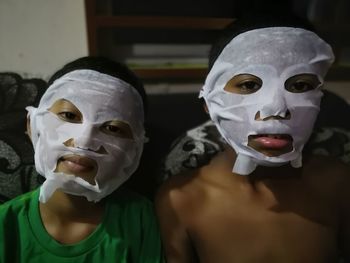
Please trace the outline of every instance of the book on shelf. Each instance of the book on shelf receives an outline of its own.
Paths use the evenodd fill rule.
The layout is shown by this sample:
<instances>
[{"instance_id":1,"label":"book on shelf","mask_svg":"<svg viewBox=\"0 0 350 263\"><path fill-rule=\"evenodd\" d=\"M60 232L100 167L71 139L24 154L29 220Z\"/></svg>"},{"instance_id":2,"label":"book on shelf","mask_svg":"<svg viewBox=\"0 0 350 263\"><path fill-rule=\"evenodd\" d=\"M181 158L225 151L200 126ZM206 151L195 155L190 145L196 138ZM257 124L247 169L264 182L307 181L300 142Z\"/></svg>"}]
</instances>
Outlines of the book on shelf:
<instances>
[{"instance_id":1,"label":"book on shelf","mask_svg":"<svg viewBox=\"0 0 350 263\"><path fill-rule=\"evenodd\" d=\"M124 61L130 68L137 69L194 69L203 68L203 69L207 68L208 60L207 58L175 58L171 57L169 58L164 57L160 58L128 58Z\"/></svg>"}]
</instances>

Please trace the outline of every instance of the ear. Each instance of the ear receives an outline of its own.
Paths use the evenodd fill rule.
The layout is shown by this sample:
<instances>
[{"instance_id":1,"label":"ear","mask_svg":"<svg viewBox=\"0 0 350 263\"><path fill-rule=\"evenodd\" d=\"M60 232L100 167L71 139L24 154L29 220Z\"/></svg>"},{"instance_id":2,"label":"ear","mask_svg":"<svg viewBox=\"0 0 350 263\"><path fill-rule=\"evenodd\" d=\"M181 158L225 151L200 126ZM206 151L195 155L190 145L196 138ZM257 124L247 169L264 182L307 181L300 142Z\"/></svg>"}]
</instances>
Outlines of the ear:
<instances>
[{"instance_id":1,"label":"ear","mask_svg":"<svg viewBox=\"0 0 350 263\"><path fill-rule=\"evenodd\" d=\"M26 133L29 137L32 142L31 131L30 118L28 115L27 119L26 128L27 128Z\"/></svg>"},{"instance_id":2,"label":"ear","mask_svg":"<svg viewBox=\"0 0 350 263\"><path fill-rule=\"evenodd\" d=\"M204 101L203 106L204 110L208 115L209 113L209 111L206 103Z\"/></svg>"}]
</instances>

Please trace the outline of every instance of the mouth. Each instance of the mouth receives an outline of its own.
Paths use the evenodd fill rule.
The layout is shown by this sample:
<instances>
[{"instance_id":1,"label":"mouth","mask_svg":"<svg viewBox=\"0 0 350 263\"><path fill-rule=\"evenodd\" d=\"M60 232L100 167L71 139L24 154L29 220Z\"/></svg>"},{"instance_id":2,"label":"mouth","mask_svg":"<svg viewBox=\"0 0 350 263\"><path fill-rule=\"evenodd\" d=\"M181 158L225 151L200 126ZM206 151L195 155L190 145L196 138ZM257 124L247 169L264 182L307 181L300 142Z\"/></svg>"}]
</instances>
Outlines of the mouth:
<instances>
[{"instance_id":1,"label":"mouth","mask_svg":"<svg viewBox=\"0 0 350 263\"><path fill-rule=\"evenodd\" d=\"M282 154L287 153L293 150L293 138L288 134L259 134L257 135L249 135L248 138L248 146L249 146L258 151L268 156L277 156Z\"/></svg>"},{"instance_id":2,"label":"mouth","mask_svg":"<svg viewBox=\"0 0 350 263\"><path fill-rule=\"evenodd\" d=\"M68 155L61 157L58 161L59 164L63 165L65 171L66 170L74 174L77 173L85 173L93 171L97 169L97 163L93 160L87 157L76 155Z\"/></svg>"}]
</instances>

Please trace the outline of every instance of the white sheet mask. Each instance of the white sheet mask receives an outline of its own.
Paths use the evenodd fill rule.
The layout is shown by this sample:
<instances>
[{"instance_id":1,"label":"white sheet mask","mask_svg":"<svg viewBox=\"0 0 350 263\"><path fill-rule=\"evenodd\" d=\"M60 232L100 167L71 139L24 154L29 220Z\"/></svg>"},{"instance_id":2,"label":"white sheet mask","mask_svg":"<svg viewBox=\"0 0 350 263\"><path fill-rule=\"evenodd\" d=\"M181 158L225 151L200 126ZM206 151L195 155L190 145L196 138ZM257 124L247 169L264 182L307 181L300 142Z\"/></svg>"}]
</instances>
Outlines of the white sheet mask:
<instances>
[{"instance_id":1,"label":"white sheet mask","mask_svg":"<svg viewBox=\"0 0 350 263\"><path fill-rule=\"evenodd\" d=\"M246 175L254 171L257 165L271 166L280 165L290 162L293 167L300 167L302 163L302 150L310 135L319 110L322 93L319 87L322 86L324 77L334 59L331 47L312 32L298 28L278 27L272 27L253 30L243 33L234 38L223 50L215 62L207 77L200 94L205 100L211 118L226 141L236 151L237 157L233 169L234 173ZM248 146L248 136L257 134L289 134L293 139L293 150L275 157L270 157ZM248 94L236 94L224 90L225 86L230 79L241 74L249 74L254 75L262 80L262 87L254 93ZM285 85L287 79L300 74L309 74L316 75L320 83L316 89L301 93L294 93L286 90ZM285 117L288 110L290 114L290 119L271 119L263 121L255 120L255 116L259 111L261 119L272 116Z\"/></svg>"},{"instance_id":2,"label":"white sheet mask","mask_svg":"<svg viewBox=\"0 0 350 263\"><path fill-rule=\"evenodd\" d=\"M138 166L145 140L143 104L141 97L135 89L127 83L114 77L91 70L77 70L68 73L55 81L44 94L37 108L29 107L27 108L31 126L31 135L35 152L35 165L38 172L46 178L40 190L40 202L46 202L57 189L73 195L84 196L90 201L98 201L115 190L132 175ZM70 174L55 172L58 160L62 157L70 154L88 157L96 162L98 167L94 186L83 179ZM82 114L82 123L65 122L49 110L54 103L61 99L69 100ZM100 128L104 123L114 120L122 121L129 125L133 135L133 139L123 138L104 133ZM68 147L63 144L70 139L74 139L74 147ZM98 151L103 148L107 151Z\"/></svg>"}]
</instances>

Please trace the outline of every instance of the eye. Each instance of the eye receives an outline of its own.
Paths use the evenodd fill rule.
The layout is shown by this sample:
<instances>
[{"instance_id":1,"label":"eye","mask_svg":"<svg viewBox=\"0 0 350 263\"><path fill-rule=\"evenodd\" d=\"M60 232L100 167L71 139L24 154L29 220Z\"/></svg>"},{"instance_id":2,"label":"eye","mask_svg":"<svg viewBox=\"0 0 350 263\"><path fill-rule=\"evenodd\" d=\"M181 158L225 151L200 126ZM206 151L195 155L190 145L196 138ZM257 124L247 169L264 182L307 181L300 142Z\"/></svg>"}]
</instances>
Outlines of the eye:
<instances>
[{"instance_id":1,"label":"eye","mask_svg":"<svg viewBox=\"0 0 350 263\"><path fill-rule=\"evenodd\" d=\"M315 86L311 83L309 83L305 81L297 81L297 82L290 84L286 89L291 92L296 93L301 93L306 92L310 90L312 90L318 86Z\"/></svg>"},{"instance_id":2,"label":"eye","mask_svg":"<svg viewBox=\"0 0 350 263\"><path fill-rule=\"evenodd\" d=\"M235 76L226 83L224 90L225 90L232 93L239 94L250 94L254 93L260 89L262 85L262 80L256 76L249 74L240 74Z\"/></svg>"},{"instance_id":3,"label":"eye","mask_svg":"<svg viewBox=\"0 0 350 263\"><path fill-rule=\"evenodd\" d=\"M310 84L310 83L299 81L301 82L297 82L291 85L290 85L288 90L292 92L299 93L305 92L310 90L314 89L313 85Z\"/></svg>"},{"instance_id":4,"label":"eye","mask_svg":"<svg viewBox=\"0 0 350 263\"><path fill-rule=\"evenodd\" d=\"M246 93L248 94L253 93L259 89L260 89L261 85L261 84L258 83L253 81L245 81L241 83L237 85L237 86L241 88L241 91Z\"/></svg>"},{"instance_id":5,"label":"eye","mask_svg":"<svg viewBox=\"0 0 350 263\"><path fill-rule=\"evenodd\" d=\"M57 116L61 119L68 122L77 123L81 122L81 121L80 117L76 114L72 112L66 111L61 112L57 113Z\"/></svg>"},{"instance_id":6,"label":"eye","mask_svg":"<svg viewBox=\"0 0 350 263\"><path fill-rule=\"evenodd\" d=\"M104 125L103 128L106 132L113 134L123 134L123 130L116 126L112 125Z\"/></svg>"},{"instance_id":7,"label":"eye","mask_svg":"<svg viewBox=\"0 0 350 263\"><path fill-rule=\"evenodd\" d=\"M129 125L128 124L121 121L111 121L103 124L100 128L101 131L106 134L117 137L122 138L133 139L133 135Z\"/></svg>"},{"instance_id":8,"label":"eye","mask_svg":"<svg viewBox=\"0 0 350 263\"><path fill-rule=\"evenodd\" d=\"M316 75L308 74L301 74L292 77L288 79L285 83L285 87L287 91L294 93L302 93L315 89L320 85L320 81L318 79Z\"/></svg>"},{"instance_id":9,"label":"eye","mask_svg":"<svg viewBox=\"0 0 350 263\"><path fill-rule=\"evenodd\" d=\"M48 110L55 114L62 120L66 122L75 123L81 123L83 119L82 113L79 110L74 104L69 101L65 99L58 99Z\"/></svg>"}]
</instances>

